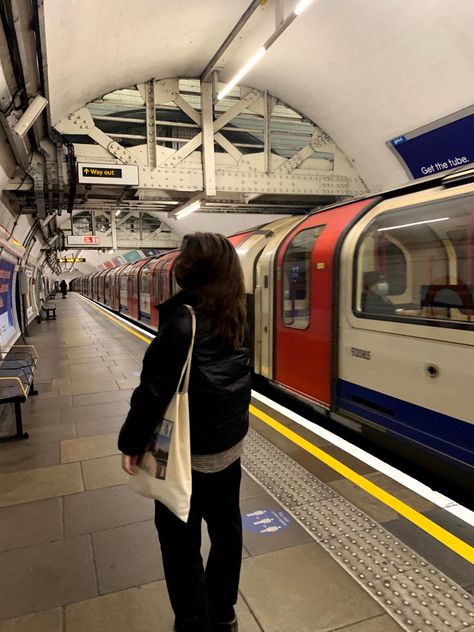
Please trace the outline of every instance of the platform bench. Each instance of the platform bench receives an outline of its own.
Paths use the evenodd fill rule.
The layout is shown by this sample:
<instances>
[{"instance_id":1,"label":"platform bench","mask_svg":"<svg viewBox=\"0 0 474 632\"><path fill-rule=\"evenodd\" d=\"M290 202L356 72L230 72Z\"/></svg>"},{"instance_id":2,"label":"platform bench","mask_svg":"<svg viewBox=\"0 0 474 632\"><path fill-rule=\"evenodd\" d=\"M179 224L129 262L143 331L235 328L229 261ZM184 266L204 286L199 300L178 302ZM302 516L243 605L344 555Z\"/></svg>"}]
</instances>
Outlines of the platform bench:
<instances>
[{"instance_id":1,"label":"platform bench","mask_svg":"<svg viewBox=\"0 0 474 632\"><path fill-rule=\"evenodd\" d=\"M46 320L55 320L56 318L56 304L54 303L45 303L42 307L46 314Z\"/></svg>"},{"instance_id":2,"label":"platform bench","mask_svg":"<svg viewBox=\"0 0 474 632\"><path fill-rule=\"evenodd\" d=\"M14 345L6 352L0 350L0 403L13 403L15 412L16 434L3 437L0 437L0 442L24 439L28 438L28 433L23 431L21 405L31 396L37 395L38 393L34 386L33 376L38 360L38 356L34 345Z\"/></svg>"}]
</instances>

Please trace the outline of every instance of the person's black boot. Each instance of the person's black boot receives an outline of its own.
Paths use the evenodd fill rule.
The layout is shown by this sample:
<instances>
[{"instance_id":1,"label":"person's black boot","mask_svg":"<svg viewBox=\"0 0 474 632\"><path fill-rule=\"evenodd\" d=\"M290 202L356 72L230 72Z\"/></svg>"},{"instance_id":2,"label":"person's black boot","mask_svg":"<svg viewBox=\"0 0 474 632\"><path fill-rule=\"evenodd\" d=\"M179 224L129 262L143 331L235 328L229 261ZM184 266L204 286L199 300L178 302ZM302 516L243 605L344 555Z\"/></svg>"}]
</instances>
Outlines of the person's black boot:
<instances>
[{"instance_id":1,"label":"person's black boot","mask_svg":"<svg viewBox=\"0 0 474 632\"><path fill-rule=\"evenodd\" d=\"M238 632L238 624L236 616L233 621L227 622L214 622L211 624L212 632Z\"/></svg>"}]
</instances>

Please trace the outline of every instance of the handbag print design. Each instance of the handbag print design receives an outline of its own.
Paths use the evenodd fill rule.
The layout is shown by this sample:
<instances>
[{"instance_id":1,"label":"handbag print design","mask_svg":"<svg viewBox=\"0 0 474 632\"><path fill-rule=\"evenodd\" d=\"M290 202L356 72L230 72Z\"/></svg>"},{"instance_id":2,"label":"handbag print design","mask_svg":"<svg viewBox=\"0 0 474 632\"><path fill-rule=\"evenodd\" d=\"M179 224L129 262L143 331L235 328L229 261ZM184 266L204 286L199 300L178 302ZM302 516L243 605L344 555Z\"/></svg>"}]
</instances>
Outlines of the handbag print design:
<instances>
[{"instance_id":1,"label":"handbag print design","mask_svg":"<svg viewBox=\"0 0 474 632\"><path fill-rule=\"evenodd\" d=\"M163 420L158 424L147 452L142 456L139 468L135 474L129 477L129 486L140 495L158 500L184 522L188 520L192 487L188 390L196 327L196 319L192 307L186 305L190 313L192 321L192 337L187 357L183 367L177 389L168 407L165 412Z\"/></svg>"}]
</instances>

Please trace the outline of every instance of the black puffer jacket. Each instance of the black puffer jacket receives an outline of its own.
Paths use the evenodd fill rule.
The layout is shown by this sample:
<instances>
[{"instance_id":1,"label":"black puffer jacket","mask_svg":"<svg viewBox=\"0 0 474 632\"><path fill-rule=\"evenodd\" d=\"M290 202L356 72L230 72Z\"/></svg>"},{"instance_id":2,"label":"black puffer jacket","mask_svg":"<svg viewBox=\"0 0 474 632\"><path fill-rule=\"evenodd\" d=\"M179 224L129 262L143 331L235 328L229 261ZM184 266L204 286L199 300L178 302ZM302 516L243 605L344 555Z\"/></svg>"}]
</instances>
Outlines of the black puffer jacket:
<instances>
[{"instance_id":1,"label":"black puffer jacket","mask_svg":"<svg viewBox=\"0 0 474 632\"><path fill-rule=\"evenodd\" d=\"M244 437L248 429L248 411L251 387L249 351L246 347L236 351L223 350L212 334L212 325L208 316L196 311L196 334L192 359L189 393L191 448L192 454L212 454L230 448ZM158 334L145 353L140 384L132 393L130 410L120 432L118 446L120 451L129 455L142 454L146 449L157 425L161 420L176 390L191 340L191 316L185 304L196 306L196 296L191 292L183 291L159 306L160 324Z\"/></svg>"}]
</instances>

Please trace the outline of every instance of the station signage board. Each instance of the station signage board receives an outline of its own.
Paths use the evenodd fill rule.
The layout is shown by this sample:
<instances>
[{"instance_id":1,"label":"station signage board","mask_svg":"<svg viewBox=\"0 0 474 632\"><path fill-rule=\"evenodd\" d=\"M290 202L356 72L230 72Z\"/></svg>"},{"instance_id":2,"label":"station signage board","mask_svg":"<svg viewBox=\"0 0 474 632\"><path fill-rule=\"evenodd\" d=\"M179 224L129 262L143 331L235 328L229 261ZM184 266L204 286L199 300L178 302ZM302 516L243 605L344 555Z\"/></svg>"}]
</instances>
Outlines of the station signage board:
<instances>
[{"instance_id":1,"label":"station signage board","mask_svg":"<svg viewBox=\"0 0 474 632\"><path fill-rule=\"evenodd\" d=\"M81 257L75 257L77 258L71 257L65 257L67 258L62 258L58 259L58 262L61 263L82 263L86 262L86 259Z\"/></svg>"},{"instance_id":2,"label":"station signage board","mask_svg":"<svg viewBox=\"0 0 474 632\"><path fill-rule=\"evenodd\" d=\"M418 129L399 136L386 143L397 156L409 176L413 179L421 178L455 169L461 169L474 162L474 145L472 141L474 137L474 106L451 115Z\"/></svg>"},{"instance_id":3,"label":"station signage board","mask_svg":"<svg viewBox=\"0 0 474 632\"><path fill-rule=\"evenodd\" d=\"M85 247L98 246L100 245L100 237L96 235L80 235L82 236L74 235L68 235L66 240L68 246L81 246Z\"/></svg>"},{"instance_id":4,"label":"station signage board","mask_svg":"<svg viewBox=\"0 0 474 632\"><path fill-rule=\"evenodd\" d=\"M82 184L109 184L118 186L123 185L138 186L139 182L139 175L138 165L134 165L97 163L78 163L78 182Z\"/></svg>"}]
</instances>

